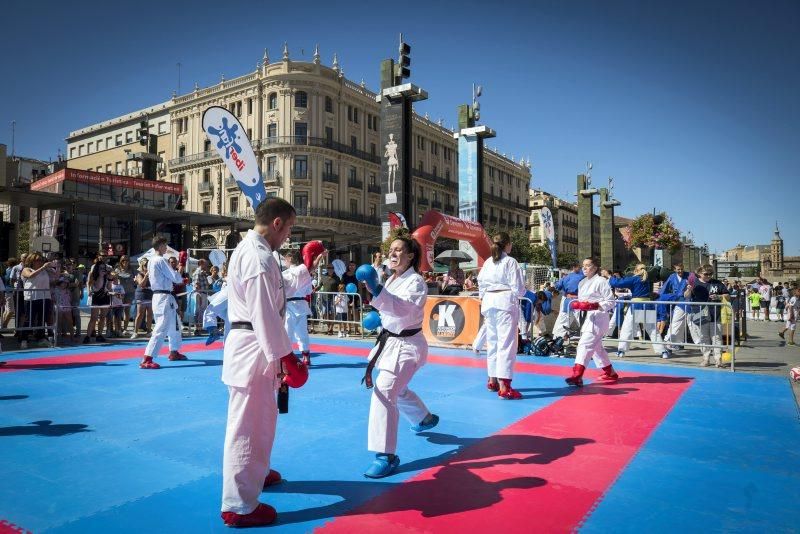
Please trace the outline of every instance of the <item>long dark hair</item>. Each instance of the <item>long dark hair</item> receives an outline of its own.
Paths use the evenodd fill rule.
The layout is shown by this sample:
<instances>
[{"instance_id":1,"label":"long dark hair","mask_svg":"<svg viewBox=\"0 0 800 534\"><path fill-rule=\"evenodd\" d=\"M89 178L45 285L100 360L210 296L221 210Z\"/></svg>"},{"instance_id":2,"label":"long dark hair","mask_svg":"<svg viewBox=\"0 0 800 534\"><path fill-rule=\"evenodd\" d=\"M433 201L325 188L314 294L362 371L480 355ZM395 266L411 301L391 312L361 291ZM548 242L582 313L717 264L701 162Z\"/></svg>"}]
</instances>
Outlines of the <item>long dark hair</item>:
<instances>
[{"instance_id":1,"label":"long dark hair","mask_svg":"<svg viewBox=\"0 0 800 534\"><path fill-rule=\"evenodd\" d=\"M507 245L511 242L509 234L505 232L500 232L492 237L492 241L491 250L492 258L495 262L499 261L503 252Z\"/></svg>"}]
</instances>

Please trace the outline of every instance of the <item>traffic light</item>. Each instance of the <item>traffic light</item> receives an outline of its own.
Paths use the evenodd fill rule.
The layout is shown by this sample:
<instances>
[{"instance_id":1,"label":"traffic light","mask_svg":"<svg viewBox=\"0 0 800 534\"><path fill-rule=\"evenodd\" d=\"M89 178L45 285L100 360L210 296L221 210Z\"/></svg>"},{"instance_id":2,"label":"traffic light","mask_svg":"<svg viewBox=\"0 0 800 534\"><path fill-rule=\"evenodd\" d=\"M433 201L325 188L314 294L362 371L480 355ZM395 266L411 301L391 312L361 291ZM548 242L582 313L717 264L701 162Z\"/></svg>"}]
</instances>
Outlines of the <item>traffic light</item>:
<instances>
[{"instance_id":1,"label":"traffic light","mask_svg":"<svg viewBox=\"0 0 800 534\"><path fill-rule=\"evenodd\" d=\"M410 56L411 48L407 43L401 41L399 47L399 53L397 65L395 66L396 70L396 75L399 80L405 79L410 77L411 71L410 73L411 60Z\"/></svg>"},{"instance_id":2,"label":"traffic light","mask_svg":"<svg viewBox=\"0 0 800 534\"><path fill-rule=\"evenodd\" d=\"M144 120L140 122L140 128L138 131L138 136L139 144L143 146L148 146L149 140L149 132L148 121Z\"/></svg>"}]
</instances>

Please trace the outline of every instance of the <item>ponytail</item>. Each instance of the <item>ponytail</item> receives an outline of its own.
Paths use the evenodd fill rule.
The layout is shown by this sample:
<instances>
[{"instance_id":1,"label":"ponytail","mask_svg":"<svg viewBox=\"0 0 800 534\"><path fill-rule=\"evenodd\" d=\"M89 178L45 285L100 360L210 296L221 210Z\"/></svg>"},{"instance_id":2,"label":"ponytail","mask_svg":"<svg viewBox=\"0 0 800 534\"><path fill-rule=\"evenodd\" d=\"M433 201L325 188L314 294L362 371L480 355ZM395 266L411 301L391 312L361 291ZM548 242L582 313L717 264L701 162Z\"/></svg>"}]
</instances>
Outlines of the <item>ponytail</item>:
<instances>
[{"instance_id":1,"label":"ponytail","mask_svg":"<svg viewBox=\"0 0 800 534\"><path fill-rule=\"evenodd\" d=\"M495 263L499 261L506 246L511 242L510 237L507 232L500 232L494 236L493 235L491 249L492 258Z\"/></svg>"}]
</instances>

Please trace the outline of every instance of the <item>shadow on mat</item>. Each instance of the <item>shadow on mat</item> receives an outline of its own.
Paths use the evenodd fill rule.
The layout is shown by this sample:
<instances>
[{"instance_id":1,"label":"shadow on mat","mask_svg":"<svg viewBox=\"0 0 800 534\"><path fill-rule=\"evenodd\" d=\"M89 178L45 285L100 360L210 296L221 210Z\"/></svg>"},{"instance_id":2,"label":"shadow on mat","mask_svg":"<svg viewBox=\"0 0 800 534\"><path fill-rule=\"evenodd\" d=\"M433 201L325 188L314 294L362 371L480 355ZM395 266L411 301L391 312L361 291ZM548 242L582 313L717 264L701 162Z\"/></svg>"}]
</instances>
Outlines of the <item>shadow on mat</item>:
<instances>
[{"instance_id":1,"label":"shadow on mat","mask_svg":"<svg viewBox=\"0 0 800 534\"><path fill-rule=\"evenodd\" d=\"M415 509L424 517L434 517L489 507L501 501L503 490L512 488L527 489L544 486L548 482L540 477L516 477L490 482L480 477L479 469L501 465L547 464L574 453L577 446L594 442L587 438L571 438L557 439L526 435L497 435L484 438L463 438L435 432L422 432L420 436L437 445L454 445L458 447L441 455L400 465L397 473L410 472L440 466L431 479L400 482L390 482L391 478L380 481L289 481L270 488L267 492L330 495L338 495L342 500L329 505L279 514L277 524L286 524L351 515L385 513Z\"/></svg>"},{"instance_id":2,"label":"shadow on mat","mask_svg":"<svg viewBox=\"0 0 800 534\"><path fill-rule=\"evenodd\" d=\"M52 437L57 437L84 432L91 432L91 430L87 430L88 425L82 424L54 424L49 420L43 420L30 423L31 426L22 426L0 427L0 436L32 436L34 435Z\"/></svg>"},{"instance_id":3,"label":"shadow on mat","mask_svg":"<svg viewBox=\"0 0 800 534\"><path fill-rule=\"evenodd\" d=\"M7 400L20 400L29 398L29 396L27 395L10 395L6 396L0 396L0 401Z\"/></svg>"},{"instance_id":4,"label":"shadow on mat","mask_svg":"<svg viewBox=\"0 0 800 534\"><path fill-rule=\"evenodd\" d=\"M603 387L599 385L591 383L582 388L577 388L569 386L558 388L519 388L518 391L525 394L523 399L563 397L569 394L582 394L605 395L613 396L616 395L623 395L639 390L636 388L615 388Z\"/></svg>"},{"instance_id":5,"label":"shadow on mat","mask_svg":"<svg viewBox=\"0 0 800 534\"><path fill-rule=\"evenodd\" d=\"M191 367L217 366L221 366L223 362L221 359L202 359L190 358L187 360L183 360L179 362L174 362L178 365L165 365L160 368L163 369L181 369Z\"/></svg>"},{"instance_id":6,"label":"shadow on mat","mask_svg":"<svg viewBox=\"0 0 800 534\"><path fill-rule=\"evenodd\" d=\"M366 368L368 362L358 363L350 363L328 364L316 364L312 358L312 363L309 370L318 369L345 368Z\"/></svg>"},{"instance_id":7,"label":"shadow on mat","mask_svg":"<svg viewBox=\"0 0 800 534\"><path fill-rule=\"evenodd\" d=\"M14 362L9 362L1 368L5 370L11 369L16 370L54 371L55 370L76 369L101 366L105 367L118 366L124 366L127 364L119 363L95 362L82 362L60 363L46 364L48 363L28 364L14 364Z\"/></svg>"},{"instance_id":8,"label":"shadow on mat","mask_svg":"<svg viewBox=\"0 0 800 534\"><path fill-rule=\"evenodd\" d=\"M687 383L693 381L694 379L690 377L666 376L625 376L623 371L620 377L616 384L670 384Z\"/></svg>"}]
</instances>

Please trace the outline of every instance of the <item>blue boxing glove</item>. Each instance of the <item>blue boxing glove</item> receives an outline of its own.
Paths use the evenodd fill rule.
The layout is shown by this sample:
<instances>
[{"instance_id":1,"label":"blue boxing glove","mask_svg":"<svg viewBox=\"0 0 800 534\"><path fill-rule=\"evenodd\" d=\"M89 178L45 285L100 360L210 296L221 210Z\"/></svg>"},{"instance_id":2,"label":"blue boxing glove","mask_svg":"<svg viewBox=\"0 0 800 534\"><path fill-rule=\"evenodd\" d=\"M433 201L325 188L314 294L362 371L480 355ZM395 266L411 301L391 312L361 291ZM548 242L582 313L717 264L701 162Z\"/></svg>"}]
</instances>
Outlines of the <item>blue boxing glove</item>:
<instances>
[{"instance_id":1,"label":"blue boxing glove","mask_svg":"<svg viewBox=\"0 0 800 534\"><path fill-rule=\"evenodd\" d=\"M377 297L384 287L379 282L378 272L369 264L363 264L356 270L355 275L358 281L365 283L366 287L373 296Z\"/></svg>"},{"instance_id":2,"label":"blue boxing glove","mask_svg":"<svg viewBox=\"0 0 800 534\"><path fill-rule=\"evenodd\" d=\"M378 329L381 325L381 319L379 313L376 311L371 311L365 315L362 320L362 325L366 331L373 331Z\"/></svg>"},{"instance_id":3,"label":"blue boxing glove","mask_svg":"<svg viewBox=\"0 0 800 534\"><path fill-rule=\"evenodd\" d=\"M218 329L212 326L210 326L206 329L209 334L205 342L207 346L213 343L220 338L220 334Z\"/></svg>"}]
</instances>

